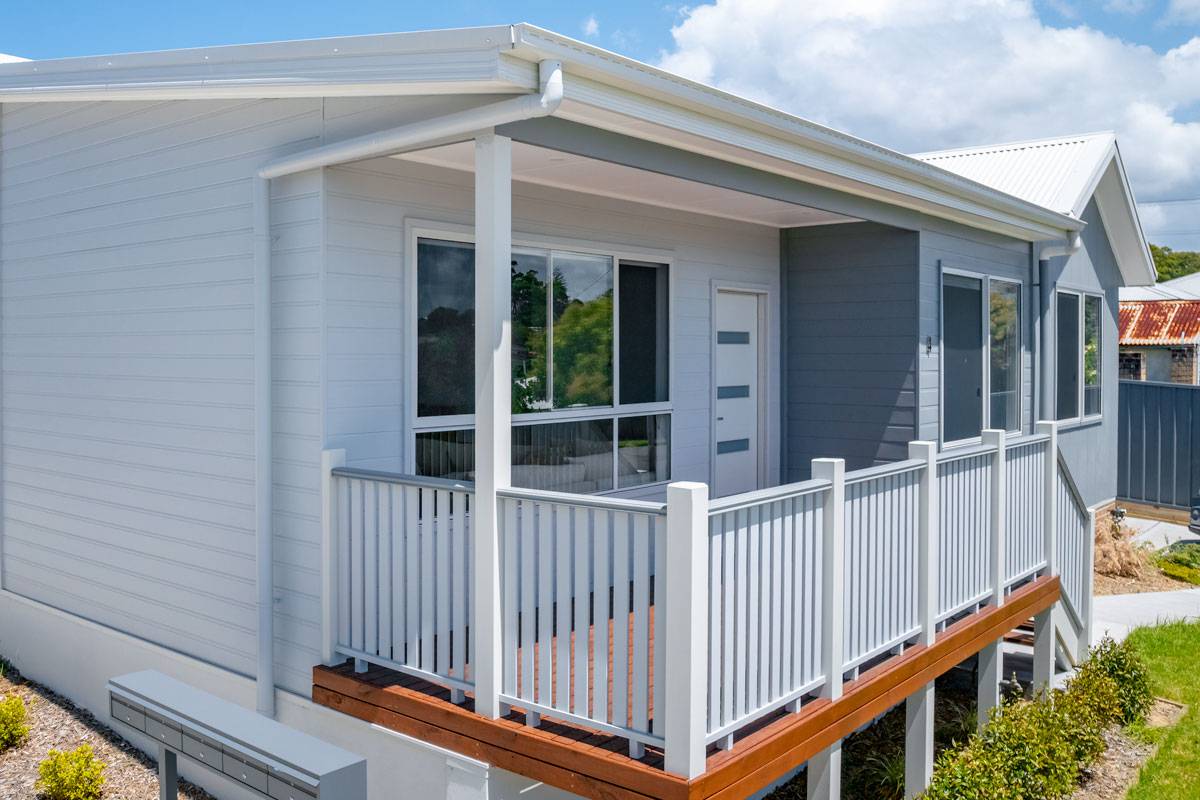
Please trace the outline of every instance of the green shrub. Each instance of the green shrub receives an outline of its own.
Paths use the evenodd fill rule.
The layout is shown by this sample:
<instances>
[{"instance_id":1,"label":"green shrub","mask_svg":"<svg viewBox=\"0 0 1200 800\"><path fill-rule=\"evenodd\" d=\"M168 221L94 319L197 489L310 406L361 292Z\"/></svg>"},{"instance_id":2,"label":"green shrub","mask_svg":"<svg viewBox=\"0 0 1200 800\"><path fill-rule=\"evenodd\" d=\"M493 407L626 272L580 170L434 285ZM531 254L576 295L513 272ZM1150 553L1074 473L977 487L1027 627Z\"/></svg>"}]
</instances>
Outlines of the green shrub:
<instances>
[{"instance_id":1,"label":"green shrub","mask_svg":"<svg viewBox=\"0 0 1200 800\"><path fill-rule=\"evenodd\" d=\"M1106 637L1090 651L1087 665L1107 674L1116 684L1121 713L1117 721L1125 725L1142 722L1153 705L1154 700L1149 681L1149 672L1143 660L1127 641L1117 645L1110 637Z\"/></svg>"},{"instance_id":2,"label":"green shrub","mask_svg":"<svg viewBox=\"0 0 1200 800\"><path fill-rule=\"evenodd\" d=\"M73 751L67 752L52 749L45 760L40 763L38 769L39 777L34 788L47 800L97 800L100 796L105 779L103 773L105 766L103 762L96 758L90 745L85 743Z\"/></svg>"},{"instance_id":3,"label":"green shrub","mask_svg":"<svg viewBox=\"0 0 1200 800\"><path fill-rule=\"evenodd\" d=\"M1080 765L1086 765L1095 761L1107 748L1103 733L1121 720L1122 714L1118 686L1111 676L1090 661L1084 664L1076 675L1069 681L1065 692L1055 697L1054 701L1062 718L1063 728L1074 748L1076 762Z\"/></svg>"},{"instance_id":4,"label":"green shrub","mask_svg":"<svg viewBox=\"0 0 1200 800\"><path fill-rule=\"evenodd\" d=\"M20 745L28 738L29 730L26 722L27 712L24 700L16 693L0 699L0 752Z\"/></svg>"},{"instance_id":5,"label":"green shrub","mask_svg":"<svg viewBox=\"0 0 1200 800\"><path fill-rule=\"evenodd\" d=\"M1169 577L1182 581L1196 585L1200 585L1200 569L1180 564L1167 560L1159 561L1159 568L1161 572Z\"/></svg>"}]
</instances>

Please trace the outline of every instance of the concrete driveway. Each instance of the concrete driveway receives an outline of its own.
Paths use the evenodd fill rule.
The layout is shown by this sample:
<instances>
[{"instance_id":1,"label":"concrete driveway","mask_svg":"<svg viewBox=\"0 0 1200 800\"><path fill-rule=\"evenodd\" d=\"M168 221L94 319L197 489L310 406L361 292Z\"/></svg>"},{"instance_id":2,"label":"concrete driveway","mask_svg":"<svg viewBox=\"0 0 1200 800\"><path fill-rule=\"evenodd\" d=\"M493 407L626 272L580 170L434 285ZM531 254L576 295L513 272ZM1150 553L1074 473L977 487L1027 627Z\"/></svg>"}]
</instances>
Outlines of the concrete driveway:
<instances>
[{"instance_id":1,"label":"concrete driveway","mask_svg":"<svg viewBox=\"0 0 1200 800\"><path fill-rule=\"evenodd\" d=\"M1154 625L1162 622L1200 619L1200 588L1168 592L1102 596L1094 597L1093 645L1107 634L1117 641L1123 640L1133 628Z\"/></svg>"}]
</instances>

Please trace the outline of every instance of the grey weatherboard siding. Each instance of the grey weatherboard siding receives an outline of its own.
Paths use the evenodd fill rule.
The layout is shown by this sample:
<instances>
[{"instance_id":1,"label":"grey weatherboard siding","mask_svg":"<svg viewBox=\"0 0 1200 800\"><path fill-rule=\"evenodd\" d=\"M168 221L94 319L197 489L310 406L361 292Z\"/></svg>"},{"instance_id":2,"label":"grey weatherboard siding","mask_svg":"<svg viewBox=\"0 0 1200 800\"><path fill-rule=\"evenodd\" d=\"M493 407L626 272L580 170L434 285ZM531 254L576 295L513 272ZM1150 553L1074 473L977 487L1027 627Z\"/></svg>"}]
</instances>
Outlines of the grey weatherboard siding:
<instances>
[{"instance_id":1,"label":"grey weatherboard siding","mask_svg":"<svg viewBox=\"0 0 1200 800\"><path fill-rule=\"evenodd\" d=\"M813 457L844 457L849 470L906 457L908 442L916 437L916 392L917 274L919 233L867 222L788 229L782 233L786 313L786 434L788 479L807 479Z\"/></svg>"}]
</instances>

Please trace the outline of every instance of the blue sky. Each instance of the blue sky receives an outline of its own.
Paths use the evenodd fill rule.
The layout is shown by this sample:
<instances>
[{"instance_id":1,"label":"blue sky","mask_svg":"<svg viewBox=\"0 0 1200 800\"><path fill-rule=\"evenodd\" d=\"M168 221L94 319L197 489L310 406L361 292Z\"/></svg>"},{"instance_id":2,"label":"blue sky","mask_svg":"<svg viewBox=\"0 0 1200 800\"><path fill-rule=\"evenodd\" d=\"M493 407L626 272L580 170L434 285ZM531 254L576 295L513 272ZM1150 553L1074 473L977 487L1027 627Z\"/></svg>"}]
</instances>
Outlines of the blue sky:
<instances>
[{"instance_id":1,"label":"blue sky","mask_svg":"<svg viewBox=\"0 0 1200 800\"><path fill-rule=\"evenodd\" d=\"M570 35L907 152L1098 130L1117 130L1151 240L1180 248L1200 249L1200 202L1159 205L1152 201L1200 198L1200 0L715 0L707 4L611 0L607 3L511 2L502 4L472 0L421 2L262 0L187 2L24 2L9 0L0 20L0 52L37 59L185 47L527 21Z\"/></svg>"}]
</instances>

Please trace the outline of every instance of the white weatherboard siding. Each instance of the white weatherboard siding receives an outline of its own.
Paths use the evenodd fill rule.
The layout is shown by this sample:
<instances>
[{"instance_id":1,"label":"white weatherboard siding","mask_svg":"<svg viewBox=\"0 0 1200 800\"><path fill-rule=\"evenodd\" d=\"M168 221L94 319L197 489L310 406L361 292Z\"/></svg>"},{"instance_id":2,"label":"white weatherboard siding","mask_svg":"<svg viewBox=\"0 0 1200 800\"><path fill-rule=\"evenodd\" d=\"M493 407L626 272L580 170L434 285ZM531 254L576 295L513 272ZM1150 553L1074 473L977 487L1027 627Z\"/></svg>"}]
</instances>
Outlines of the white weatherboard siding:
<instances>
[{"instance_id":1,"label":"white weatherboard siding","mask_svg":"<svg viewBox=\"0 0 1200 800\"><path fill-rule=\"evenodd\" d=\"M0 110L0 256L3 260L4 588L247 676L255 669L251 173L267 159L287 152L492 99L459 97L397 100L262 100L4 105ZM307 696L319 650L319 454L322 446L345 447L352 465L399 469L403 453L402 278L405 218L469 224L473 200L472 175L445 169L382 159L272 182L274 373L276 666L279 685ZM514 187L514 226L518 232L667 252L674 261L672 311L673 478L709 481L710 413L710 308L713 280L766 285L770 291L769 445L777 449L779 239L775 229L519 184ZM662 494L662 486L632 492Z\"/></svg>"}]
</instances>

